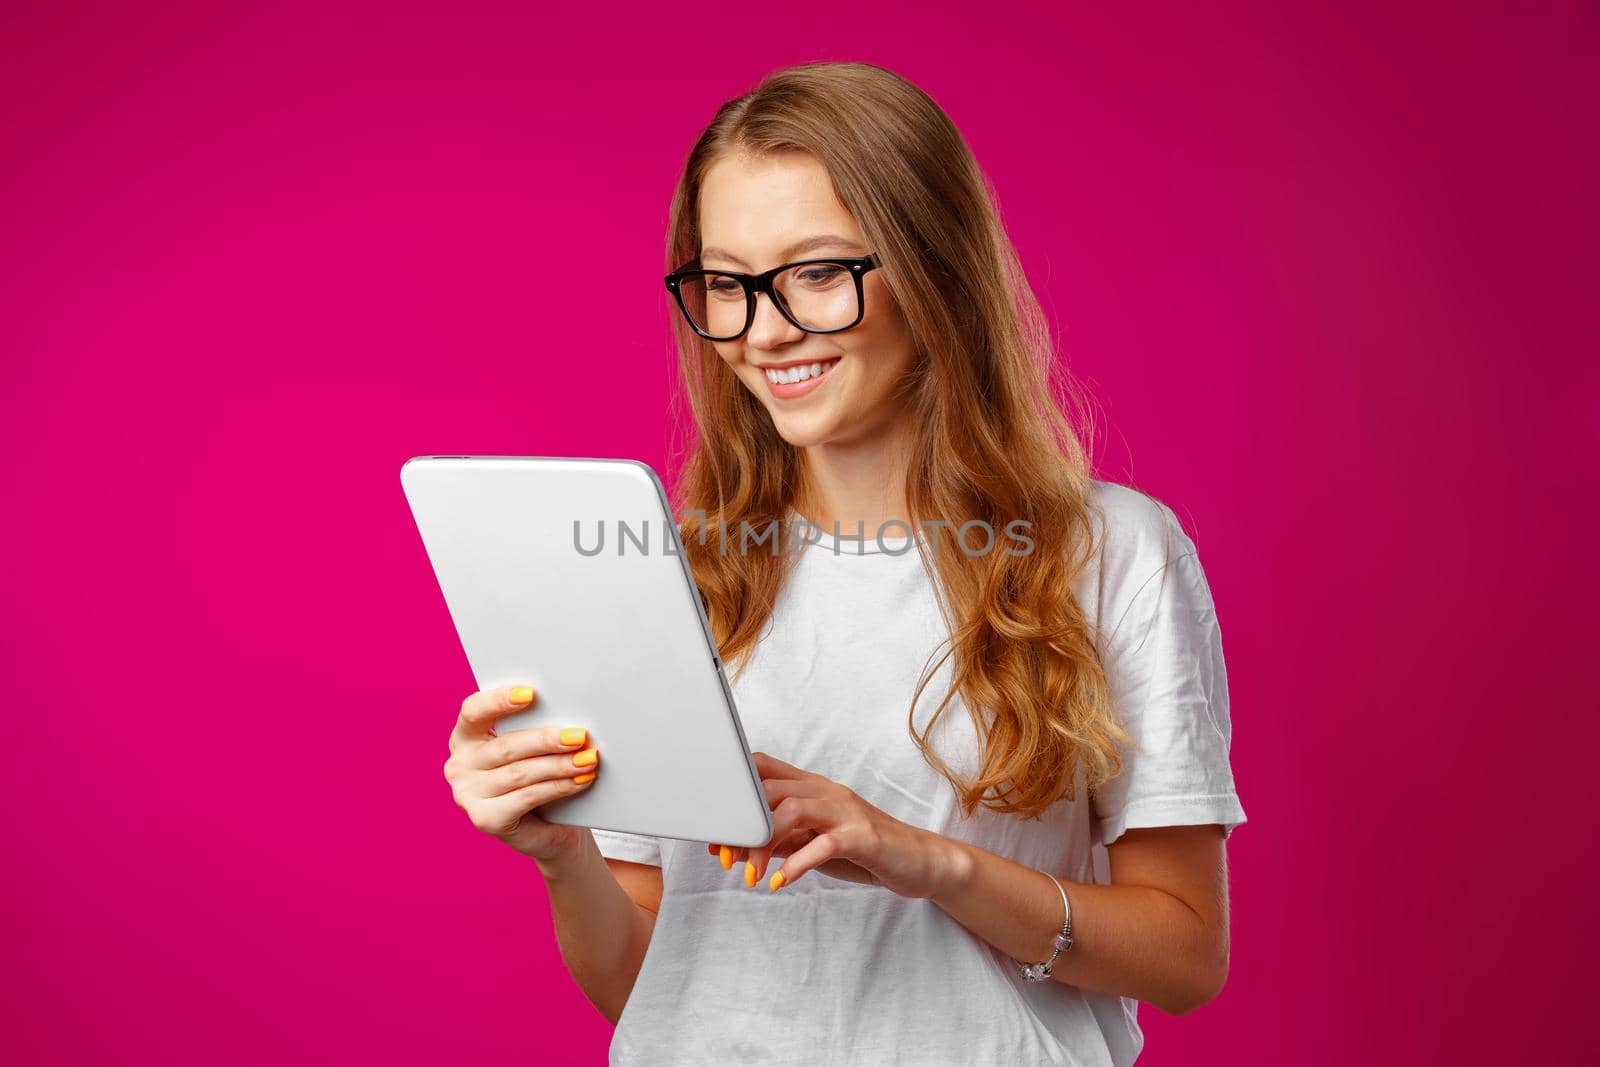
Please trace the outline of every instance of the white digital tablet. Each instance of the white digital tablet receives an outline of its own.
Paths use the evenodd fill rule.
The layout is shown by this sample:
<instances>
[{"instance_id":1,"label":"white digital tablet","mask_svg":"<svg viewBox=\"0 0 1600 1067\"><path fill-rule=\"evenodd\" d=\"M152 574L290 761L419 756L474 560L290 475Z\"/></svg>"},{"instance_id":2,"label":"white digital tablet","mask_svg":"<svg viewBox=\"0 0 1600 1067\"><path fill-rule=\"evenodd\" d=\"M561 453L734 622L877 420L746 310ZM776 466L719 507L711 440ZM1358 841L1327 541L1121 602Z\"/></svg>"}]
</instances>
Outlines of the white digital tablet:
<instances>
[{"instance_id":1,"label":"white digital tablet","mask_svg":"<svg viewBox=\"0 0 1600 1067\"><path fill-rule=\"evenodd\" d=\"M550 822L661 837L755 847L772 839L772 819L662 482L649 465L631 460L558 457L418 456L401 467L401 484L479 690L526 683L538 693L530 708L498 720L496 732L545 725L585 727L600 755L600 774L590 788L537 809Z\"/></svg>"}]
</instances>

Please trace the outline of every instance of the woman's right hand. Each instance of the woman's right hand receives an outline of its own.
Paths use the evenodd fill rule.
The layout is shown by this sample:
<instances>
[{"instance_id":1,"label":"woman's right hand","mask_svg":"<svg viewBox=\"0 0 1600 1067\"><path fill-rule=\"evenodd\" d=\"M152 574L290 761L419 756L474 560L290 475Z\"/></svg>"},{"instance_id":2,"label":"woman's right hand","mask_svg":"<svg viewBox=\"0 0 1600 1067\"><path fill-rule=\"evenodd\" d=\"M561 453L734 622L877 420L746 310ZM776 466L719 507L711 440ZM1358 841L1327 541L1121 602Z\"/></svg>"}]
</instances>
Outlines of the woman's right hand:
<instances>
[{"instance_id":1,"label":"woman's right hand","mask_svg":"<svg viewBox=\"0 0 1600 1067\"><path fill-rule=\"evenodd\" d=\"M528 707L536 696L529 686L483 689L466 697L449 739L450 754L442 769L457 802L478 829L503 841L512 848L539 861L553 860L577 852L588 829L546 822L535 809L555 799L585 790L598 772L598 749L583 748L588 739L586 729L552 726L513 730L497 737L492 727L495 720Z\"/></svg>"}]
</instances>

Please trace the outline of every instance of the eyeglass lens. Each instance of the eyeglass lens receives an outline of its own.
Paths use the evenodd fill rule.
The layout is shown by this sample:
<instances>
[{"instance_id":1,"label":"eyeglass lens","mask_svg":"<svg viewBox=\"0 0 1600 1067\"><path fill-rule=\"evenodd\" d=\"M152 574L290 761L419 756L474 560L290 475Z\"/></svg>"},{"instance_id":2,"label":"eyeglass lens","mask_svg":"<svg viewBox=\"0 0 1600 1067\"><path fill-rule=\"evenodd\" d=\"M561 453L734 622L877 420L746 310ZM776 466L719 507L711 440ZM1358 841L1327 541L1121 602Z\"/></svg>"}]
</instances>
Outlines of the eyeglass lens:
<instances>
[{"instance_id":1,"label":"eyeglass lens","mask_svg":"<svg viewBox=\"0 0 1600 1067\"><path fill-rule=\"evenodd\" d=\"M774 278L774 290L792 317L806 329L820 331L843 329L855 321L860 311L856 281L847 266L830 263L810 263L796 266L782 272ZM684 307L692 321L704 332L716 338L733 338L745 329L748 308L744 290L737 278L708 271L683 277L679 285Z\"/></svg>"}]
</instances>

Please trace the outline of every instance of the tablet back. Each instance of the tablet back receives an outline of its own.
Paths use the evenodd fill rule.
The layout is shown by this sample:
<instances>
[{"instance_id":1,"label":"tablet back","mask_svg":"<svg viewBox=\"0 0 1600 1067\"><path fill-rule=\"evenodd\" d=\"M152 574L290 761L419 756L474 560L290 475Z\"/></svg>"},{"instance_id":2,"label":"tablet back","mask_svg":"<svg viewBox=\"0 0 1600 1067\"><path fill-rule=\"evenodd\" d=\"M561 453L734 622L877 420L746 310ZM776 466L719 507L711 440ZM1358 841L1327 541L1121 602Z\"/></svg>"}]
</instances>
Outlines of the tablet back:
<instances>
[{"instance_id":1,"label":"tablet back","mask_svg":"<svg viewBox=\"0 0 1600 1067\"><path fill-rule=\"evenodd\" d=\"M499 720L496 732L542 725L586 727L600 755L598 778L585 790L537 809L550 822L679 839L758 847L772 838L771 817L661 481L649 465L629 460L545 457L421 456L402 465L401 483L479 689L527 683L539 694L529 709Z\"/></svg>"}]
</instances>

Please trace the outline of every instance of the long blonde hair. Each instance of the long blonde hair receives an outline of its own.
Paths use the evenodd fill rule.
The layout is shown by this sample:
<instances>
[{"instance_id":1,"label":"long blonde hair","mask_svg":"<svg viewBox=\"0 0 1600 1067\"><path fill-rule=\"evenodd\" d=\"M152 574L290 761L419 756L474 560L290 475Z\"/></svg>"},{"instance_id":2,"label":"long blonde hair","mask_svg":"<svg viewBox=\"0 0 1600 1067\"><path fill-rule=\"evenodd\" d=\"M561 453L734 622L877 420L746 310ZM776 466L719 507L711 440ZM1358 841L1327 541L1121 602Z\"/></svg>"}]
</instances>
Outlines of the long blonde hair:
<instances>
[{"instance_id":1,"label":"long blonde hair","mask_svg":"<svg viewBox=\"0 0 1600 1067\"><path fill-rule=\"evenodd\" d=\"M666 269L672 271L700 254L698 199L705 173L724 154L809 153L828 169L835 191L882 261L882 277L902 310L920 361L895 398L912 408L913 441L906 500L914 530L930 519L987 522L993 531L1021 518L1035 543L1031 553L944 551L917 550L939 593L950 633L944 654L925 671L908 708L908 730L930 763L951 782L967 816L978 806L1031 818L1062 797L1072 799L1080 763L1090 792L1122 768L1115 743L1132 743L1116 717L1091 625L1072 594L1073 582L1095 553L1094 495L1088 455L1093 429L1081 390L1056 359L1047 324L999 218L991 186L947 114L919 88L885 68L858 62L818 62L781 69L718 109L686 160L671 206ZM721 655L744 670L795 554L721 551L718 531L781 525L802 489L799 452L780 437L764 408L707 343L673 314L682 388L676 395L673 501L682 537ZM983 748L974 779L961 780L928 744L927 735L958 692L972 714ZM954 655L951 687L921 735L912 712L936 669ZM692 417L692 435L682 441L684 401Z\"/></svg>"}]
</instances>

